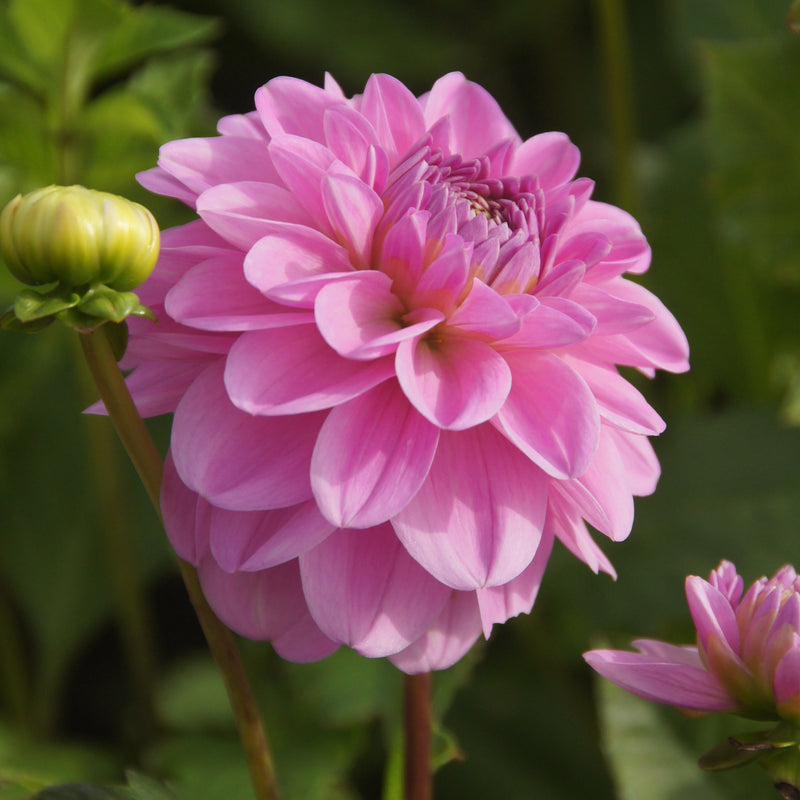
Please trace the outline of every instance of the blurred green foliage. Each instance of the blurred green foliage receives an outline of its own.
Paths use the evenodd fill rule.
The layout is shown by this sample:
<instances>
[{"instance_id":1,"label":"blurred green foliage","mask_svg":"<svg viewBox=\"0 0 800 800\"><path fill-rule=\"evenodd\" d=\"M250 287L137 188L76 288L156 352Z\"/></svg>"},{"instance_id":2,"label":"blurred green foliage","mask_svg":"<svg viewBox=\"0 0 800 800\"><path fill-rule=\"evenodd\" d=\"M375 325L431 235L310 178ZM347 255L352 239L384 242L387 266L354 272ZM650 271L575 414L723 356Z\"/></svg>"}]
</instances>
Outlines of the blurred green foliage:
<instances>
[{"instance_id":1,"label":"blurred green foliage","mask_svg":"<svg viewBox=\"0 0 800 800\"><path fill-rule=\"evenodd\" d=\"M724 718L690 721L593 682L579 654L605 637L623 646L632 634L685 641L692 633L682 589L686 573L706 574L722 557L734 560L747 581L798 557L800 507L800 403L800 39L787 28L790 0L659 0L627 3L636 144L631 153L616 153L597 23L598 0L509 1L498 7L441 0L394 2L311 0L188 0L133 7L119 0L1 0L0 5L0 202L44 183L77 181L146 202L165 226L187 219L183 209L136 187L134 173L154 164L159 144L172 138L208 134L220 113L250 110L254 89L276 74L294 74L317 83L328 69L348 92L358 92L371 72L390 71L419 93L447 70L460 69L492 92L524 137L546 129L566 130L583 151L582 173L597 179L597 198L618 201L615 164L621 156L633 164L635 208L654 249L653 268L643 279L679 318L692 345L692 372L640 384L669 425L656 445L664 474L656 496L640 500L631 542L606 548L619 573L618 583L594 576L561 549L555 552L532 617L512 621L455 668L435 677L441 760L463 754L437 773L436 798L565 798L752 798L773 791L758 770L708 777L695 770L694 760L729 731ZM158 522L102 419L79 419L90 399L70 338L53 328L39 338L4 333L0 345L0 800L20 800L53 783L49 797L219 800L251 796L221 687L177 581ZM286 799L335 800L396 796L400 680L393 666L340 652L318 665L285 665L264 645L245 649L270 731ZM145 599L146 646L131 645L130 598ZM17 286L3 274L0 302L8 304ZM169 422L156 419L152 429L163 447Z\"/></svg>"}]
</instances>

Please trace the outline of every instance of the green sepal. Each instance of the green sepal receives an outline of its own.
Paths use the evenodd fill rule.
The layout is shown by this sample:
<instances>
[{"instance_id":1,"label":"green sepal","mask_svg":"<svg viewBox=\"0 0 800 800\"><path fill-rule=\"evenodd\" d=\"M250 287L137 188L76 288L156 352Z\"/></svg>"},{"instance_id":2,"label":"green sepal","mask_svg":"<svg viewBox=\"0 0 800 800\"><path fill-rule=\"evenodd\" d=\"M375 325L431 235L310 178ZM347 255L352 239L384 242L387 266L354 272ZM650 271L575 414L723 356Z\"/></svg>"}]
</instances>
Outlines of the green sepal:
<instances>
[{"instance_id":1,"label":"green sepal","mask_svg":"<svg viewBox=\"0 0 800 800\"><path fill-rule=\"evenodd\" d=\"M0 316L0 330L17 331L28 333L35 333L49 326L54 321L55 317L47 317L30 322L21 322L17 317L12 306Z\"/></svg>"},{"instance_id":2,"label":"green sepal","mask_svg":"<svg viewBox=\"0 0 800 800\"><path fill-rule=\"evenodd\" d=\"M699 761L699 765L702 769L710 771L720 771L735 768L756 761L761 761L763 765L781 751L787 751L791 748L797 749L796 732L792 727L782 724L771 730L747 732L732 736L703 755Z\"/></svg>"},{"instance_id":3,"label":"green sepal","mask_svg":"<svg viewBox=\"0 0 800 800\"><path fill-rule=\"evenodd\" d=\"M20 292L15 299L14 306L14 314L21 323L29 323L49 317L54 317L61 312L74 307L80 303L81 297L77 292L57 286L55 288L43 293L33 289L27 289Z\"/></svg>"},{"instance_id":4,"label":"green sepal","mask_svg":"<svg viewBox=\"0 0 800 800\"><path fill-rule=\"evenodd\" d=\"M143 316L155 321L155 317L152 311L140 303L136 293L115 290L101 284L92 287L86 292L78 305L78 309L85 315L98 318L103 321L120 323L130 315Z\"/></svg>"},{"instance_id":5,"label":"green sepal","mask_svg":"<svg viewBox=\"0 0 800 800\"><path fill-rule=\"evenodd\" d=\"M0 329L30 332L36 332L46 327L56 319L69 327L81 332L89 332L106 323L121 324L129 315L137 316L156 321L154 313L146 306L141 304L136 294L132 292L114 290L103 284L75 288L59 285L48 290L26 289L18 293L13 307L0 316ZM118 336L115 351L121 357L127 342L127 330L124 340Z\"/></svg>"}]
</instances>

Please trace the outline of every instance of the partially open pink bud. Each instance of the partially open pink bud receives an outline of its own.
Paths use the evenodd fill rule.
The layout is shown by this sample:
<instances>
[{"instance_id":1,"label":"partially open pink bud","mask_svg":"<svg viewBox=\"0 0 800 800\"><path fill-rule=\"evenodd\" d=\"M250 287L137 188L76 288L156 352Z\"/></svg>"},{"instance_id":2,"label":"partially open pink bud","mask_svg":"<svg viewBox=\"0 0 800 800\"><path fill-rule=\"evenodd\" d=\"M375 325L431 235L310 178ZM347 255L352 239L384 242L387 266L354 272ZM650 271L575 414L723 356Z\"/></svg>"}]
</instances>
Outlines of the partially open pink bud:
<instances>
[{"instance_id":1,"label":"partially open pink bud","mask_svg":"<svg viewBox=\"0 0 800 800\"><path fill-rule=\"evenodd\" d=\"M760 578L744 593L744 585L733 564L724 560L706 581L694 575L686 578L686 595L697 633L697 646L680 647L654 640L639 640L632 642L639 652L594 649L583 656L596 671L616 685L638 696L694 713L731 712L748 718L771 721L773 729L732 735L700 758L700 767L717 772L755 761L763 767L783 797L800 797L800 578L792 566L784 566L771 578Z\"/></svg>"},{"instance_id":2,"label":"partially open pink bud","mask_svg":"<svg viewBox=\"0 0 800 800\"><path fill-rule=\"evenodd\" d=\"M785 566L770 579L761 577L743 594L743 581L730 562L723 561L707 581L693 575L686 579L686 595L697 633L697 646L686 648L644 641L634 642L640 652L597 650L585 654L586 661L603 676L634 694L696 712L733 711L752 718L783 720L800 727L800 578L791 566Z\"/></svg>"}]
</instances>

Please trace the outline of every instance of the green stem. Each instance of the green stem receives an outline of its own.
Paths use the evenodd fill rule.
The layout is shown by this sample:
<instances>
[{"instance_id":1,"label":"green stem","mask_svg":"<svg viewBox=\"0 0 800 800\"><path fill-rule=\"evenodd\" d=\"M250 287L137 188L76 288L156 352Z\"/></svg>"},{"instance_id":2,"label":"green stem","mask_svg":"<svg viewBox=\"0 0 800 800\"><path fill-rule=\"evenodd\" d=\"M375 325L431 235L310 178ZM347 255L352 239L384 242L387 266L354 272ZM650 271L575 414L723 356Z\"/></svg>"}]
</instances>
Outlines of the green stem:
<instances>
[{"instance_id":1,"label":"green stem","mask_svg":"<svg viewBox=\"0 0 800 800\"><path fill-rule=\"evenodd\" d=\"M432 800L431 747L431 681L430 672L414 675L409 675L404 678L405 784L405 800Z\"/></svg>"},{"instance_id":2,"label":"green stem","mask_svg":"<svg viewBox=\"0 0 800 800\"><path fill-rule=\"evenodd\" d=\"M136 732L143 740L147 740L157 727L153 691L155 683L155 652L144 589L137 567L136 553L128 519L122 502L123 488L112 430L98 418L87 415L85 422L89 444L89 458L93 484L98 502L98 524L106 544L108 563L111 575L123 651L130 674L134 699L132 710L135 716ZM78 361L81 392L88 404L93 395L91 378Z\"/></svg>"},{"instance_id":3,"label":"green stem","mask_svg":"<svg viewBox=\"0 0 800 800\"><path fill-rule=\"evenodd\" d=\"M616 202L635 215L637 211L638 199L634 167L635 121L631 56L624 9L622 0L594 0L595 17L597 25L601 60L613 153L614 171L614 190Z\"/></svg>"},{"instance_id":4,"label":"green stem","mask_svg":"<svg viewBox=\"0 0 800 800\"><path fill-rule=\"evenodd\" d=\"M248 765L257 800L277 800L278 793L271 755L254 696L232 633L217 618L204 598L196 571L190 564L179 559L181 574L212 654L223 677ZM104 330L101 326L95 332L80 335L80 339L89 366L109 415L136 470L160 518L160 489L163 472L161 459L147 429L134 404L117 364Z\"/></svg>"}]
</instances>

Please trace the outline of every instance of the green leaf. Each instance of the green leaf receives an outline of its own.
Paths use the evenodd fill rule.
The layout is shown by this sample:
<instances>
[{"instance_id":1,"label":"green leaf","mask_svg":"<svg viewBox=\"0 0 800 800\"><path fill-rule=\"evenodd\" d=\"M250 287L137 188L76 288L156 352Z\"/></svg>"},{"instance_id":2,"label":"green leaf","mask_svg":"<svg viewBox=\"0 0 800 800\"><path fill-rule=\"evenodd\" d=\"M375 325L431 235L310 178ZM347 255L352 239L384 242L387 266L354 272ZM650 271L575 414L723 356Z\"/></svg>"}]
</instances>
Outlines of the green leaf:
<instances>
[{"instance_id":1,"label":"green leaf","mask_svg":"<svg viewBox=\"0 0 800 800\"><path fill-rule=\"evenodd\" d=\"M143 61L151 56L205 43L219 32L217 20L164 7L148 6L133 8L125 6L122 10L120 22L106 38L94 64L94 78L103 77Z\"/></svg>"},{"instance_id":2,"label":"green leaf","mask_svg":"<svg viewBox=\"0 0 800 800\"><path fill-rule=\"evenodd\" d=\"M123 796L114 789L79 783L72 783L53 786L36 793L31 800L124 800Z\"/></svg>"},{"instance_id":3,"label":"green leaf","mask_svg":"<svg viewBox=\"0 0 800 800\"><path fill-rule=\"evenodd\" d=\"M177 796L170 788L150 777L131 771L126 772L127 786L122 790L122 794L125 800L176 800Z\"/></svg>"},{"instance_id":4,"label":"green leaf","mask_svg":"<svg viewBox=\"0 0 800 800\"><path fill-rule=\"evenodd\" d=\"M112 756L96 748L69 743L44 743L35 741L0 723L0 787L7 783L23 786L31 793L54 784L83 780L99 780L110 779L118 767Z\"/></svg>"},{"instance_id":5,"label":"green leaf","mask_svg":"<svg viewBox=\"0 0 800 800\"><path fill-rule=\"evenodd\" d=\"M725 794L698 768L697 760L675 737L662 721L654 704L633 696L603 679L597 678L599 714L603 745L616 786L619 800L675 800L724 800Z\"/></svg>"},{"instance_id":6,"label":"green leaf","mask_svg":"<svg viewBox=\"0 0 800 800\"><path fill-rule=\"evenodd\" d=\"M230 730L234 722L226 690L218 668L209 655L179 662L171 667L158 689L156 700L159 719L174 731L198 732L211 729Z\"/></svg>"},{"instance_id":7,"label":"green leaf","mask_svg":"<svg viewBox=\"0 0 800 800\"><path fill-rule=\"evenodd\" d=\"M800 83L800 42L782 37L770 40L731 44L708 44L704 49L708 104L708 124L714 168L716 194L722 214L722 234L733 247L744 248L762 277L800 286L800 227L797 223L797 211L800 206L800 149L797 144L800 127L800 104L797 100Z\"/></svg>"}]
</instances>

